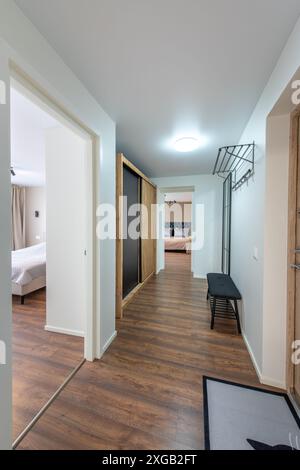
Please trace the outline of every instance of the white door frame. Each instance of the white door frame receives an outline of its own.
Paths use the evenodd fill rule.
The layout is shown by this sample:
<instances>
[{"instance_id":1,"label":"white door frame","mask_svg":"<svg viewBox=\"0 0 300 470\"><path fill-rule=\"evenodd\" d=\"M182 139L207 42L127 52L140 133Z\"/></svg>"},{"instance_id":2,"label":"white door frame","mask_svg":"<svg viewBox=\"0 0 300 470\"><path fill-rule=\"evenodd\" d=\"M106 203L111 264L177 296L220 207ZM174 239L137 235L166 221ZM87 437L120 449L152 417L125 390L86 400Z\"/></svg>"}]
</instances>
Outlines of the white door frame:
<instances>
[{"instance_id":1,"label":"white door frame","mask_svg":"<svg viewBox=\"0 0 300 470\"><path fill-rule=\"evenodd\" d=\"M100 136L97 135L81 122L63 106L55 100L14 63L10 62L10 80L11 84L63 124L79 135L87 142L87 146L85 179L86 201L86 225L87 229L86 240L86 284L85 288L86 296L86 310L85 314L86 324L84 340L84 358L90 362L100 356L100 326L100 312L96 307L96 273L99 268L99 260L98 245L96 242L96 222L95 217L96 211L97 191L96 176L98 173L98 159L96 158L99 147Z\"/></svg>"}]
</instances>

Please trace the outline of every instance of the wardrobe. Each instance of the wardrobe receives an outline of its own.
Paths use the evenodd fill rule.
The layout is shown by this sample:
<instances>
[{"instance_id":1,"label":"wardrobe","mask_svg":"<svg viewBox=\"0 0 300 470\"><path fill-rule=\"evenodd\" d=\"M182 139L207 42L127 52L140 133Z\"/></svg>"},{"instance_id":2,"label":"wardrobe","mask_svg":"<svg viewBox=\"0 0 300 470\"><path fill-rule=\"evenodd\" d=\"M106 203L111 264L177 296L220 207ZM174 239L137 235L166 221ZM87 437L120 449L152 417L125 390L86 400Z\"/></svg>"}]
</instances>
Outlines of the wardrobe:
<instances>
[{"instance_id":1,"label":"wardrobe","mask_svg":"<svg viewBox=\"0 0 300 470\"><path fill-rule=\"evenodd\" d=\"M123 308L133 299L135 294L140 290L156 271L156 186L134 165L121 153L117 154L116 169L116 283L116 318L123 318Z\"/></svg>"}]
</instances>

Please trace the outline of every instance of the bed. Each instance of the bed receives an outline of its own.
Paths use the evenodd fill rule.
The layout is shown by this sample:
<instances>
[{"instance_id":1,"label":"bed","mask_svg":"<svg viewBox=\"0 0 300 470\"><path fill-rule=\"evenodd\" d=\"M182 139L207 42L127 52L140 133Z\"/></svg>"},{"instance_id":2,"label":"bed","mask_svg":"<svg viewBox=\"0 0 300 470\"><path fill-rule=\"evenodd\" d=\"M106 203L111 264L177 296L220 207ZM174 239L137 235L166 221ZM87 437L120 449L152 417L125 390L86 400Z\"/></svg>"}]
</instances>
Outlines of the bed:
<instances>
[{"instance_id":1,"label":"bed","mask_svg":"<svg viewBox=\"0 0 300 470\"><path fill-rule=\"evenodd\" d=\"M24 299L26 295L41 288L46 286L46 243L42 243L30 247L14 251L12 251L12 294L20 296L21 304L24 304Z\"/></svg>"},{"instance_id":2,"label":"bed","mask_svg":"<svg viewBox=\"0 0 300 470\"><path fill-rule=\"evenodd\" d=\"M165 251L190 251L191 241L191 237L166 237L165 240Z\"/></svg>"}]
</instances>

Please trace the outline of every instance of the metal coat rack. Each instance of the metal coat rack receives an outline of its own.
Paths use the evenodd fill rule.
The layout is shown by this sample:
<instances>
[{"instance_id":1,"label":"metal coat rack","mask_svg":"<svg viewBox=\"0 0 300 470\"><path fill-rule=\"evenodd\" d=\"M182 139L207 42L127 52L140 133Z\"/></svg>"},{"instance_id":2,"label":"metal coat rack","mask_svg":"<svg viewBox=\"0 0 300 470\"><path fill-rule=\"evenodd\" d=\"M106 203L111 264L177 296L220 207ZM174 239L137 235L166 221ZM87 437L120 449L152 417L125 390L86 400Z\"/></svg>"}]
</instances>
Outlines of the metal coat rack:
<instances>
[{"instance_id":1,"label":"metal coat rack","mask_svg":"<svg viewBox=\"0 0 300 470\"><path fill-rule=\"evenodd\" d=\"M254 174L255 158L255 142L251 144L246 144L230 146L226 146L219 149L217 159L214 168L213 173L226 180L230 172L232 175L232 190L236 190L250 178Z\"/></svg>"}]
</instances>

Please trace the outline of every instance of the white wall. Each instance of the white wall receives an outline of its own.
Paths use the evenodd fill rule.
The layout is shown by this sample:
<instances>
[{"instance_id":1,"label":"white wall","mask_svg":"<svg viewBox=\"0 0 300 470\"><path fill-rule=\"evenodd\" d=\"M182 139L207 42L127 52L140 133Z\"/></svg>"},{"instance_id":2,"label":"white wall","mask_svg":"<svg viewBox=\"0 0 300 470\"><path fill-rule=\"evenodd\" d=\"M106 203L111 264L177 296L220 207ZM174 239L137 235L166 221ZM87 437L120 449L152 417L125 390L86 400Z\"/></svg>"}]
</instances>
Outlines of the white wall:
<instances>
[{"instance_id":1,"label":"white wall","mask_svg":"<svg viewBox=\"0 0 300 470\"><path fill-rule=\"evenodd\" d=\"M84 336L86 329L86 291L85 260L84 251L87 247L86 233L86 191L85 160L87 156L87 142L67 128L58 128L45 131L46 167L46 183L47 201L46 205L47 229L47 288L46 311L46 324L45 328L49 331L53 331L80 336Z\"/></svg>"},{"instance_id":2,"label":"white wall","mask_svg":"<svg viewBox=\"0 0 300 470\"><path fill-rule=\"evenodd\" d=\"M192 175L194 176L152 178L153 182L158 186L158 196L161 191L169 188L194 187L193 200L193 215L192 228L200 239L203 237L204 245L199 249L192 251L192 270L195 277L204 278L208 272L219 272L221 268L222 220L222 182L218 177L209 175ZM164 254L163 245L159 239L158 246L158 254L157 265L160 267L164 266ZM200 212L196 215L196 208L199 208Z\"/></svg>"},{"instance_id":3,"label":"white wall","mask_svg":"<svg viewBox=\"0 0 300 470\"><path fill-rule=\"evenodd\" d=\"M287 304L287 276L288 220L288 185L289 153L290 117L288 114L280 116L269 116L267 125L266 150L267 154L266 169L266 200L264 246L264 255L265 259L264 270L263 323L263 362L262 367L263 375L262 380L269 383L282 386L281 381L285 385L286 367L286 354L287 320L286 314Z\"/></svg>"},{"instance_id":4,"label":"white wall","mask_svg":"<svg viewBox=\"0 0 300 470\"><path fill-rule=\"evenodd\" d=\"M1 43L0 54L0 80L6 80L8 87L9 60L13 61L53 98L96 134L100 139L99 148L96 155L97 159L95 171L97 175L97 190L96 201L115 205L115 124L53 49L33 25L21 12L12 1L0 0L0 39ZM96 266L97 278L95 282L97 298L96 303L96 311L101 313L101 319L96 326L96 336L100 337L96 353L100 356L107 342L112 338L115 330L115 240L106 240L96 243ZM1 232L1 281L0 285L1 335L6 341L8 346L8 358L10 358L10 323L11 311L9 294L10 286L10 230L9 222ZM9 221L10 179L9 169L10 161L9 128L10 115L8 106L1 108L1 194L0 203L2 220ZM11 366L10 361L8 366L1 369L1 393L0 448L7 446L10 439L11 419L10 382Z\"/></svg>"},{"instance_id":5,"label":"white wall","mask_svg":"<svg viewBox=\"0 0 300 470\"><path fill-rule=\"evenodd\" d=\"M26 245L28 247L46 241L46 190L44 186L42 187L25 187L25 223ZM35 217L35 211L39 211L39 217Z\"/></svg>"},{"instance_id":6,"label":"white wall","mask_svg":"<svg viewBox=\"0 0 300 470\"><path fill-rule=\"evenodd\" d=\"M9 169L10 165L10 113L9 90L9 77L7 65L8 58L0 37L0 70L1 92L5 86L6 92L6 104L2 101L3 97L1 93L0 106L0 135L1 147L0 170L0 218L1 222L0 237L0 257L1 261L0 278L0 341L4 344L6 364L0 364L0 449L9 449L11 444L12 432L12 388L11 337L12 333L11 314L11 209L11 186Z\"/></svg>"},{"instance_id":7,"label":"white wall","mask_svg":"<svg viewBox=\"0 0 300 470\"><path fill-rule=\"evenodd\" d=\"M171 206L167 204L165 204L165 222L184 222L191 223L192 217L192 203L190 203L186 202L186 203L177 202Z\"/></svg>"},{"instance_id":8,"label":"white wall","mask_svg":"<svg viewBox=\"0 0 300 470\"><path fill-rule=\"evenodd\" d=\"M286 283L284 276L287 259L284 250L285 242L286 218L273 206L277 201L280 211L286 209L287 169L286 152L274 155L274 145L270 150L267 146L267 118L297 70L299 66L300 21L299 19L273 72L241 137L240 143L256 142L256 159L255 174L251 181L233 194L232 233L232 275L243 296L243 309L242 320L244 335L261 380L266 383L283 387L286 385L285 368L285 340L286 307L283 300L285 295ZM258 248L258 261L253 258L254 246ZM287 125L282 123L283 127L280 135L288 133ZM279 269L274 269L274 258L278 259L276 264ZM278 197L278 190L282 196ZM289 100L291 106L290 93Z\"/></svg>"}]
</instances>

